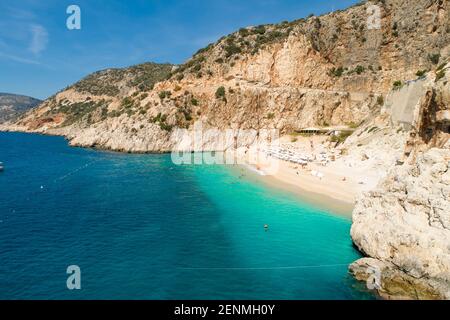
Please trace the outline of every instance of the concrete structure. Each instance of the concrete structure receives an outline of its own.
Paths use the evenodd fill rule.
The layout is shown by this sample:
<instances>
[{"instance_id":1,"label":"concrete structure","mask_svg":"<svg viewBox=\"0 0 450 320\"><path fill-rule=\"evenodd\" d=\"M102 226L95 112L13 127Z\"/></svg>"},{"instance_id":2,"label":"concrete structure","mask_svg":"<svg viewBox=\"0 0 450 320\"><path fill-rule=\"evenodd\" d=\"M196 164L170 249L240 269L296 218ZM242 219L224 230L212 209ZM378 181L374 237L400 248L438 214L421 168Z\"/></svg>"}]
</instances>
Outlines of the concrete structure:
<instances>
[{"instance_id":1,"label":"concrete structure","mask_svg":"<svg viewBox=\"0 0 450 320\"><path fill-rule=\"evenodd\" d=\"M401 89L394 90L387 96L384 108L391 116L391 121L394 126L399 125L403 126L407 130L411 129L414 118L414 112L421 98L425 93L426 90L424 86L425 81L422 79L407 81Z\"/></svg>"},{"instance_id":2,"label":"concrete structure","mask_svg":"<svg viewBox=\"0 0 450 320\"><path fill-rule=\"evenodd\" d=\"M338 135L342 133L343 132L353 132L357 129L353 129L346 126L337 126L335 127L321 127L323 128L315 127L304 128L297 130L296 131L296 132L301 134L322 135Z\"/></svg>"}]
</instances>

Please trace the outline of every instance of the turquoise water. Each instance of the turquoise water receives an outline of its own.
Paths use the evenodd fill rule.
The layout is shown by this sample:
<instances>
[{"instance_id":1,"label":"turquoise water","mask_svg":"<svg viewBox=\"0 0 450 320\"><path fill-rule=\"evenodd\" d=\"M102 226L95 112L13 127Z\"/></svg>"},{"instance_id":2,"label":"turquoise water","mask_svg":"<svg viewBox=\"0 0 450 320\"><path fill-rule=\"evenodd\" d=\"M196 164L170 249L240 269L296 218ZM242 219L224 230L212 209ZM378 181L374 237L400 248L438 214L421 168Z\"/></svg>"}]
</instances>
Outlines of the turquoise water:
<instances>
[{"instance_id":1,"label":"turquoise water","mask_svg":"<svg viewBox=\"0 0 450 320\"><path fill-rule=\"evenodd\" d=\"M295 197L255 183L224 166L174 166L168 155L139 155L121 154L68 147L63 138L0 132L0 159L7 167L0 175L0 299L366 299L373 298L347 274L347 265L359 257L349 238L350 220L300 202ZM66 267L77 264L81 269L81 291L69 291L66 287ZM269 231L264 230L264 224L269 224Z\"/></svg>"}]
</instances>

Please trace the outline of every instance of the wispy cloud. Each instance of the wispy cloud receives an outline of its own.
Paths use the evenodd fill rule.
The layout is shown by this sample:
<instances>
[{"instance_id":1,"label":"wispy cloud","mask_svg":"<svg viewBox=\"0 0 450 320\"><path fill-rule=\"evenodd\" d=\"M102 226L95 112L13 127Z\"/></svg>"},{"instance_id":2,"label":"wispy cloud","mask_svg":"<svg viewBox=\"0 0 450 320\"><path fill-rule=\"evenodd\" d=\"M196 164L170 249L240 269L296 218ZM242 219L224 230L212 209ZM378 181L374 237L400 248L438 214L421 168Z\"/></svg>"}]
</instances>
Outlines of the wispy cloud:
<instances>
[{"instance_id":1,"label":"wispy cloud","mask_svg":"<svg viewBox=\"0 0 450 320\"><path fill-rule=\"evenodd\" d=\"M20 57L15 55L4 53L5 52L0 52L0 58L4 58L9 60L21 63L36 65L41 65L41 63L37 61L25 58Z\"/></svg>"},{"instance_id":2,"label":"wispy cloud","mask_svg":"<svg viewBox=\"0 0 450 320\"><path fill-rule=\"evenodd\" d=\"M36 17L34 13L28 9L26 8L13 7L8 5L6 5L5 10L7 12L9 17L13 19L24 20L31 20L35 18Z\"/></svg>"},{"instance_id":3,"label":"wispy cloud","mask_svg":"<svg viewBox=\"0 0 450 320\"><path fill-rule=\"evenodd\" d=\"M43 26L39 25L31 25L31 29L32 37L29 49L33 54L38 55L38 54L46 49L48 42L48 33L47 31Z\"/></svg>"}]
</instances>

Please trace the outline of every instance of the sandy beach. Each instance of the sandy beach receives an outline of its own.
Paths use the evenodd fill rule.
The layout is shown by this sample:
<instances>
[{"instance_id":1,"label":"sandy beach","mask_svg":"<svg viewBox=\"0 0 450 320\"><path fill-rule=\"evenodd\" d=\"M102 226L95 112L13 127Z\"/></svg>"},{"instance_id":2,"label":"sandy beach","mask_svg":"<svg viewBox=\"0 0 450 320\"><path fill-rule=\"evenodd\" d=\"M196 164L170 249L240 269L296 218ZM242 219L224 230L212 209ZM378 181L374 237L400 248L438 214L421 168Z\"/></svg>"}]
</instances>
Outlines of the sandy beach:
<instances>
[{"instance_id":1,"label":"sandy beach","mask_svg":"<svg viewBox=\"0 0 450 320\"><path fill-rule=\"evenodd\" d=\"M245 173L246 178L257 183L260 183L276 190L280 192L289 194L303 202L307 203L348 218L350 218L354 207L354 203L342 200L337 197L333 197L329 196L326 190L320 190L313 185L309 186L306 184L297 183L294 177L289 172L283 178L277 175L265 175L265 176L257 174L253 169L251 170L247 167L241 167L241 173Z\"/></svg>"},{"instance_id":2,"label":"sandy beach","mask_svg":"<svg viewBox=\"0 0 450 320\"><path fill-rule=\"evenodd\" d=\"M303 137L297 137L292 142L292 137L286 136L279 140L281 148L311 155L315 158L323 154L329 155L333 153L333 161L324 162L315 160L303 165L270 157L259 163L249 165L253 173L259 173L259 180L274 187L292 192L304 200L346 215L350 215L357 197L362 193L374 188L382 175L373 168L375 163L361 158L361 154L343 155L334 156L336 150L328 145L327 141L328 137L323 136Z\"/></svg>"}]
</instances>

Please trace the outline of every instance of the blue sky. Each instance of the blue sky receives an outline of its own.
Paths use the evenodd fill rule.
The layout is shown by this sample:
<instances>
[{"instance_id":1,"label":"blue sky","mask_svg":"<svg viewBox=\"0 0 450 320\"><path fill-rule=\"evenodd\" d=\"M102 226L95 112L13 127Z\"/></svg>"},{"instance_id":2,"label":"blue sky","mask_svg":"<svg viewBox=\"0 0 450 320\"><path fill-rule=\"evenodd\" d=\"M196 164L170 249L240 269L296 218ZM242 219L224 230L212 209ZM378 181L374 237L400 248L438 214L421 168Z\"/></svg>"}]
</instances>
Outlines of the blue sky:
<instances>
[{"instance_id":1,"label":"blue sky","mask_svg":"<svg viewBox=\"0 0 450 320\"><path fill-rule=\"evenodd\" d=\"M43 99L94 71L111 67L122 67L149 61L160 62L182 63L200 48L241 27L301 18L311 13L320 14L350 6L359 1L355 0L217 0L71 0L18 0L0 2L0 91L28 95ZM67 7L73 3L81 8L81 30L68 30L66 26Z\"/></svg>"}]
</instances>

